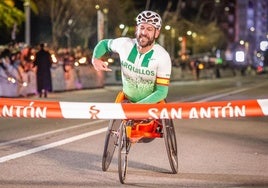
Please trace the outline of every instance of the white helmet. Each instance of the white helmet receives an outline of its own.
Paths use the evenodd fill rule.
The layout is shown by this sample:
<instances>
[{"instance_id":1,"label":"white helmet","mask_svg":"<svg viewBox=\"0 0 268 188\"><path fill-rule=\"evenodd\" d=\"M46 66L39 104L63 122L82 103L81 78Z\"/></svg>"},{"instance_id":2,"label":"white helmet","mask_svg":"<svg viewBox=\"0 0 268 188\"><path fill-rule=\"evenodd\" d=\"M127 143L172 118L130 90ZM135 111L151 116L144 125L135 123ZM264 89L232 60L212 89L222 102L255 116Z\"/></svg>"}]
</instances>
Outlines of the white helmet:
<instances>
[{"instance_id":1,"label":"white helmet","mask_svg":"<svg viewBox=\"0 0 268 188\"><path fill-rule=\"evenodd\" d=\"M162 21L160 15L155 12L151 11L145 11L141 12L136 18L137 24L138 25L142 23L147 23L153 25L156 29L160 29L161 27Z\"/></svg>"}]
</instances>

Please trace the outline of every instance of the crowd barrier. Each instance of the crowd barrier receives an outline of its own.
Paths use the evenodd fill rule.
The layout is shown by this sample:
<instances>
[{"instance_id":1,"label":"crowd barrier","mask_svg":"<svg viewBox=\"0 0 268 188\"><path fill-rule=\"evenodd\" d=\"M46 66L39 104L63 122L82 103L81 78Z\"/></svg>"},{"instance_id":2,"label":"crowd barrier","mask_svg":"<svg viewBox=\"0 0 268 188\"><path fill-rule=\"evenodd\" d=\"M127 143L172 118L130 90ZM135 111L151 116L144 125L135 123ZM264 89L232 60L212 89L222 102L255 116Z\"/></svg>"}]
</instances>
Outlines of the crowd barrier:
<instances>
[{"instance_id":1,"label":"crowd barrier","mask_svg":"<svg viewBox=\"0 0 268 188\"><path fill-rule=\"evenodd\" d=\"M67 70L65 72L62 65L53 65L55 66L51 69L52 79L53 92L83 89L92 88L100 88L106 85L118 85L122 84L121 77L121 70L119 66L110 66L113 71L109 72L97 72L93 67L88 65L84 65L76 67L67 67ZM6 72L0 68L0 97L14 97L25 96L33 94L36 94L36 75L34 71L22 72L20 76L17 69L13 66L9 65ZM171 81L176 81L193 80L194 76L189 69L182 70L181 67L172 67ZM210 79L214 79L214 73L213 69L209 69L200 72L200 78ZM229 77L233 76L233 71L229 69L221 69L221 73L222 77ZM17 81L13 83L13 80L9 78L13 78ZM28 83L23 86L23 82Z\"/></svg>"},{"instance_id":2,"label":"crowd barrier","mask_svg":"<svg viewBox=\"0 0 268 188\"><path fill-rule=\"evenodd\" d=\"M194 119L217 118L230 118L253 117L259 117L268 116L268 99L247 100L233 101L219 101L198 103L196 102L192 102L156 104L142 104L120 103L99 103L52 101L25 100L19 99L14 99L0 98L0 118L55 118L78 119Z\"/></svg>"},{"instance_id":3,"label":"crowd barrier","mask_svg":"<svg viewBox=\"0 0 268 188\"><path fill-rule=\"evenodd\" d=\"M97 88L104 87L105 81L105 74L102 72L97 72L92 66L86 65L75 67L69 67L65 72L62 65L58 65L51 68L52 82L53 91L55 92L60 91L64 91L80 89L84 88ZM36 80L36 73L32 70L25 72L20 72L13 66L9 65L6 70L0 69L0 96L5 97L14 97L25 96L29 95L36 94L37 89Z\"/></svg>"}]
</instances>

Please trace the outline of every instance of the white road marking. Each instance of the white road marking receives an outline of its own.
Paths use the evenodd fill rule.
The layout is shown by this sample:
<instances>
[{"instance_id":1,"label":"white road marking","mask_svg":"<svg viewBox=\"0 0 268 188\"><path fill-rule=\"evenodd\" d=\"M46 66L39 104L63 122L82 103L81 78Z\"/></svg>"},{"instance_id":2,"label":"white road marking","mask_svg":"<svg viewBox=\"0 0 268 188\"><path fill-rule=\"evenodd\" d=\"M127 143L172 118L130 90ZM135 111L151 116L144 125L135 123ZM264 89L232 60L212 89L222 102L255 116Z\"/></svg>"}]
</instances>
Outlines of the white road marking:
<instances>
[{"instance_id":1,"label":"white road marking","mask_svg":"<svg viewBox=\"0 0 268 188\"><path fill-rule=\"evenodd\" d=\"M30 136L9 141L0 143L0 147L3 146L19 142L28 140L44 136L57 133L60 132L66 131L69 130L83 127L89 125L95 124L96 122L98 123L103 122L108 120L99 120L97 121L84 123L76 125L71 127L59 129L56 130L43 133Z\"/></svg>"},{"instance_id":2,"label":"white road marking","mask_svg":"<svg viewBox=\"0 0 268 188\"><path fill-rule=\"evenodd\" d=\"M195 102L201 102L212 101L212 100L220 98L234 94L242 92L249 90L266 85L266 83L261 83L249 88L245 88L239 89L233 91L220 94L219 94L209 97L202 99L201 99Z\"/></svg>"},{"instance_id":3,"label":"white road marking","mask_svg":"<svg viewBox=\"0 0 268 188\"><path fill-rule=\"evenodd\" d=\"M253 89L251 88L245 88L243 89L237 90L221 94L220 94L213 96L202 99L197 101L197 102L201 102L212 101L212 100L220 98L231 95L232 94L234 94L246 91L246 90Z\"/></svg>"},{"instance_id":4,"label":"white road marking","mask_svg":"<svg viewBox=\"0 0 268 188\"><path fill-rule=\"evenodd\" d=\"M27 150L9 155L5 156L0 158L0 163L3 163L13 159L19 158L25 156L32 154L49 149L56 147L73 142L79 140L92 136L105 132L106 132L107 128L104 128L100 129L75 136L62 140L45 145L37 147Z\"/></svg>"}]
</instances>

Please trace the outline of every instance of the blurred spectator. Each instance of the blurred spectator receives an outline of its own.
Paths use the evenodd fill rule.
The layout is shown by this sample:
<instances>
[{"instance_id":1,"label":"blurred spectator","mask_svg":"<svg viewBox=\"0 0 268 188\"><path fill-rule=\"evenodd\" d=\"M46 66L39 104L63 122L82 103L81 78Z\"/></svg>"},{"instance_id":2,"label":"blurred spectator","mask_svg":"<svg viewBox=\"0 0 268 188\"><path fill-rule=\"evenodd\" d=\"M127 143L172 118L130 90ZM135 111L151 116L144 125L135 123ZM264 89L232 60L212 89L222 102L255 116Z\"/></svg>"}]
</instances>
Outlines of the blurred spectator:
<instances>
[{"instance_id":1,"label":"blurred spectator","mask_svg":"<svg viewBox=\"0 0 268 188\"><path fill-rule=\"evenodd\" d=\"M200 74L199 63L201 62L197 59L193 59L190 63L190 66L195 79L195 80L199 80Z\"/></svg>"},{"instance_id":2,"label":"blurred spectator","mask_svg":"<svg viewBox=\"0 0 268 188\"><path fill-rule=\"evenodd\" d=\"M1 53L0 58L0 68L4 70L5 71L6 70L6 66L4 64L3 55L2 54L4 53Z\"/></svg>"},{"instance_id":3,"label":"blurred spectator","mask_svg":"<svg viewBox=\"0 0 268 188\"><path fill-rule=\"evenodd\" d=\"M23 75L22 77L23 71L21 63L21 52L19 51L14 51L11 55L11 64L14 68L16 71L18 75L18 81L21 83L23 83L24 79L23 81Z\"/></svg>"},{"instance_id":4,"label":"blurred spectator","mask_svg":"<svg viewBox=\"0 0 268 188\"><path fill-rule=\"evenodd\" d=\"M52 81L51 72L50 68L51 68L53 62L51 56L51 55L45 48L45 44L43 43L40 44L40 49L36 54L36 56L34 62L34 68L36 65L37 69L37 75L36 73L37 79L37 90L40 98L41 98L43 93L45 98L47 97L47 93L52 91Z\"/></svg>"},{"instance_id":5,"label":"blurred spectator","mask_svg":"<svg viewBox=\"0 0 268 188\"><path fill-rule=\"evenodd\" d=\"M34 66L35 58L37 50L39 50L39 45L32 47L24 43L13 43L5 45L0 45L0 50L2 57L0 57L0 95L3 95L3 84L8 83L7 87L9 92L4 95L9 96L24 96L33 95L37 94L37 65ZM55 90L69 90L81 88L82 79L80 70L79 66L88 66L92 69L92 64L88 62L90 62L92 54L92 51L88 49L84 49L79 46L75 48L67 48L49 49L47 45L45 49L49 50L53 63L51 67L51 73L53 84L51 90L55 88ZM75 63L82 57L87 57L87 61L84 63ZM60 73L60 75L57 75L53 81L53 76L55 72ZM17 91L10 89L12 86L17 87ZM8 81L9 78L14 78L14 80ZM40 93L44 97L45 93ZM13 84L9 84L12 81Z\"/></svg>"},{"instance_id":6,"label":"blurred spectator","mask_svg":"<svg viewBox=\"0 0 268 188\"><path fill-rule=\"evenodd\" d=\"M21 55L21 64L25 72L27 72L31 70L32 70L33 66L34 54L34 49L32 47L28 46L26 46L23 50L22 48Z\"/></svg>"},{"instance_id":7,"label":"blurred spectator","mask_svg":"<svg viewBox=\"0 0 268 188\"><path fill-rule=\"evenodd\" d=\"M11 54L10 50L6 48L6 49L3 50L0 56L0 67L5 71L7 71L7 66L10 65L11 61L10 58Z\"/></svg>"}]
</instances>

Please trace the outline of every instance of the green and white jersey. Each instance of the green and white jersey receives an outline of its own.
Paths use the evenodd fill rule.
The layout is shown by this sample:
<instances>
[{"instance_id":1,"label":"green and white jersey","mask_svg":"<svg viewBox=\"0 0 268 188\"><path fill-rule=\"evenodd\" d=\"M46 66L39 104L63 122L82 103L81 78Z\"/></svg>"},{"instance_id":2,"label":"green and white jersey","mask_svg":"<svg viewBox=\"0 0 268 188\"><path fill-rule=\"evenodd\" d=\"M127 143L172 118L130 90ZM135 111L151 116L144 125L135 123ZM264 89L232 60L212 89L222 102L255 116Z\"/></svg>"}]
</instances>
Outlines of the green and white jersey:
<instances>
[{"instance_id":1,"label":"green and white jersey","mask_svg":"<svg viewBox=\"0 0 268 188\"><path fill-rule=\"evenodd\" d=\"M143 99L152 94L155 90L157 85L168 86L170 78L171 72L171 60L169 55L165 49L161 46L159 44L155 44L151 50L144 54L139 53L137 47L137 43L136 39L121 37L123 38L112 39L108 40L108 49L119 54L120 59L121 63L122 81L123 85L123 91L127 97L129 99L134 102L137 102Z\"/></svg>"}]
</instances>

